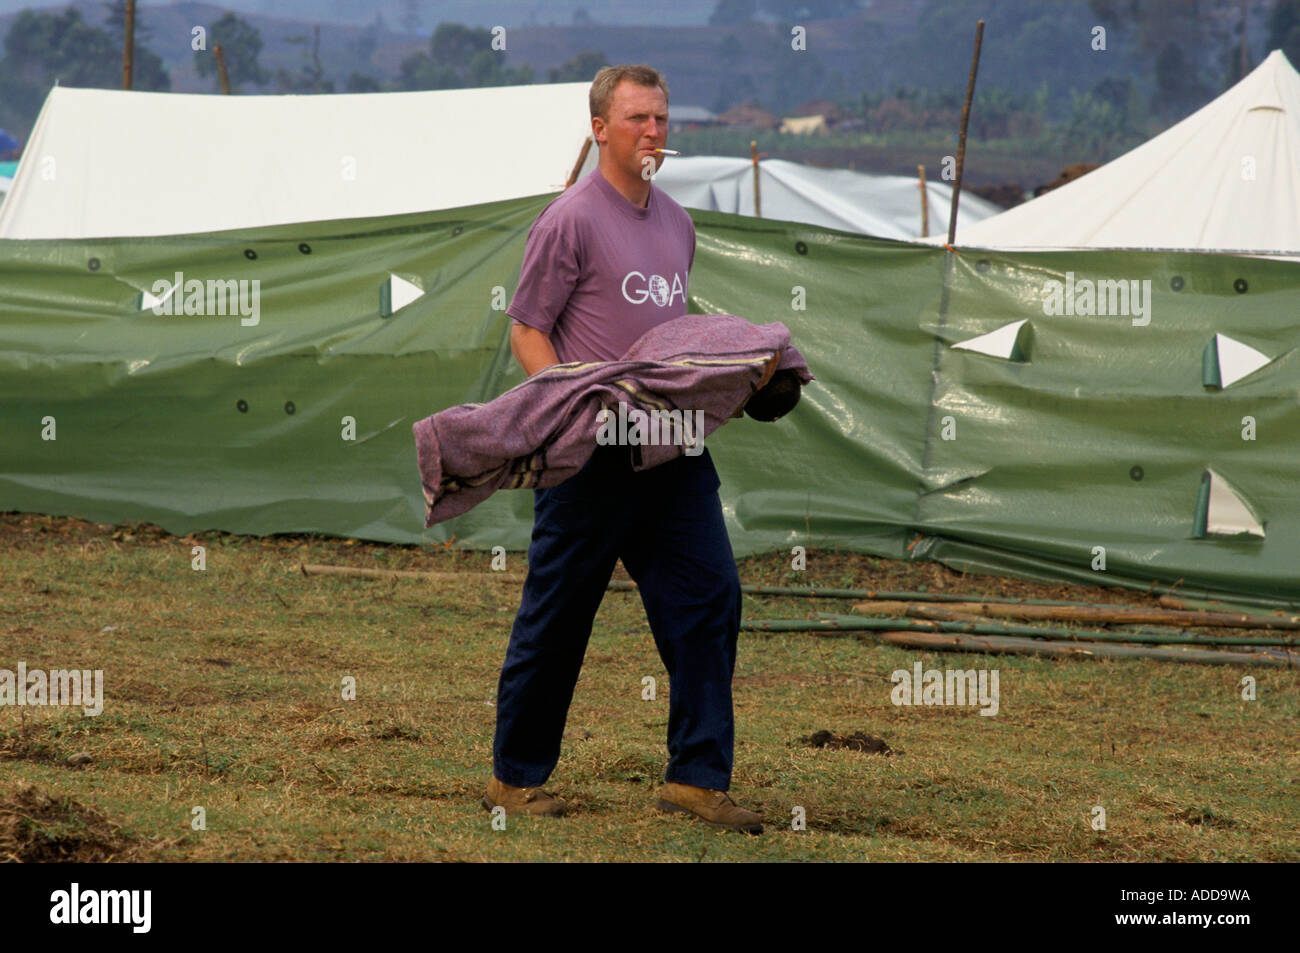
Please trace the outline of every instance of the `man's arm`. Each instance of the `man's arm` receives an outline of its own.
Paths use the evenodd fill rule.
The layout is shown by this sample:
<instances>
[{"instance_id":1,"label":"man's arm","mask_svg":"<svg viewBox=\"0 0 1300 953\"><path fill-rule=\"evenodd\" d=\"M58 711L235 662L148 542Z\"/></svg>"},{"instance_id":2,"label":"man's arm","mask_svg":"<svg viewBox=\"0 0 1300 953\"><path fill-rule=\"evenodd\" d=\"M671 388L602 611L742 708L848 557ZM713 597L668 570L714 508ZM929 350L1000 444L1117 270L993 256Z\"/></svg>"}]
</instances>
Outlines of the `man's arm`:
<instances>
[{"instance_id":1,"label":"man's arm","mask_svg":"<svg viewBox=\"0 0 1300 953\"><path fill-rule=\"evenodd\" d=\"M560 363L552 344L549 335L521 323L516 323L512 326L510 342L512 353L529 376L551 365Z\"/></svg>"}]
</instances>

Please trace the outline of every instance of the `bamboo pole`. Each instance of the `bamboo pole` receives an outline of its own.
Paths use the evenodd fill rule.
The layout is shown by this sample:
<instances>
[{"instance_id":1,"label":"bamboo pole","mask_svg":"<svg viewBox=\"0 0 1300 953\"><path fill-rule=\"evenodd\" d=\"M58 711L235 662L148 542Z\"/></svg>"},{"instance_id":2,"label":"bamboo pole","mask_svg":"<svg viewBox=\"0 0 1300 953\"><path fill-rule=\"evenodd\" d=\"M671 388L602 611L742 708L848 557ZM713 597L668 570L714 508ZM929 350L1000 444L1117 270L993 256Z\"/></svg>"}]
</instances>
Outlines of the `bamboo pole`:
<instances>
[{"instance_id":1,"label":"bamboo pole","mask_svg":"<svg viewBox=\"0 0 1300 953\"><path fill-rule=\"evenodd\" d=\"M1191 661L1231 661L1275 667L1300 668L1300 654L1285 652L1248 642L1257 652L1237 652L1215 649L1199 649L1182 646L1178 643L1139 645L1117 644L1120 640L1042 638L1050 630L1036 630L1033 637L1008 628L990 625L975 627L981 631L966 631L962 628L931 630L913 620L865 620L841 622L842 617L835 619L803 620L748 620L741 623L741 631L768 632L803 631L832 636L856 632L860 639L876 639L906 645L941 647L947 645L956 651L989 651L984 646L996 643L1025 647L1034 650L1021 654L1065 655L1084 657L1144 657ZM1215 646L1222 644L1237 645L1240 641L1215 639L1204 644ZM1113 634L1084 632L1089 637ZM1206 654L1223 658L1205 658Z\"/></svg>"},{"instance_id":2,"label":"bamboo pole","mask_svg":"<svg viewBox=\"0 0 1300 953\"><path fill-rule=\"evenodd\" d=\"M761 218L761 204L759 180L759 154L757 148L756 140L751 140L751 154L753 181L755 212L755 217Z\"/></svg>"},{"instance_id":3,"label":"bamboo pole","mask_svg":"<svg viewBox=\"0 0 1300 953\"><path fill-rule=\"evenodd\" d=\"M1010 623L988 623L972 620L934 620L887 618L863 618L819 612L814 620L772 620L783 624L831 622L841 630L852 630L856 620L861 623L863 631L884 630L938 631L998 635L1015 635L1059 641L1132 642L1150 644L1187 644L1240 645L1283 647L1300 644L1294 636L1275 636L1266 638L1206 635L1184 631L1176 634L1101 631L1089 629L1043 627ZM800 631L796 628L783 631Z\"/></svg>"},{"instance_id":4,"label":"bamboo pole","mask_svg":"<svg viewBox=\"0 0 1300 953\"><path fill-rule=\"evenodd\" d=\"M379 579L411 579L429 581L453 581L466 582L473 581L523 583L526 579L525 575L496 572L454 572L376 569L318 564L299 564L293 571L299 571L304 575L325 575ZM623 580L611 580L608 585L609 591L635 591L637 587L634 581Z\"/></svg>"},{"instance_id":5,"label":"bamboo pole","mask_svg":"<svg viewBox=\"0 0 1300 953\"><path fill-rule=\"evenodd\" d=\"M919 183L918 187L920 192L921 208L921 230L920 237L924 238L928 236L928 199L925 174L925 168L923 164L918 164L917 168L919 179Z\"/></svg>"},{"instance_id":6,"label":"bamboo pole","mask_svg":"<svg viewBox=\"0 0 1300 953\"><path fill-rule=\"evenodd\" d=\"M978 20L971 67L965 99L963 105L959 138L956 173L952 196L947 241L949 246L954 245L960 192L964 168L964 159L970 110L976 79L982 41L984 21Z\"/></svg>"},{"instance_id":7,"label":"bamboo pole","mask_svg":"<svg viewBox=\"0 0 1300 953\"><path fill-rule=\"evenodd\" d=\"M216 64L222 94L227 95L231 95L231 89L227 67L225 59L224 50L221 43L214 44L213 53Z\"/></svg>"},{"instance_id":8,"label":"bamboo pole","mask_svg":"<svg viewBox=\"0 0 1300 953\"><path fill-rule=\"evenodd\" d=\"M299 569L303 575L324 575L357 577L379 579L420 579L430 581L470 581L475 579L483 581L523 583L526 576L501 572L475 572L471 573L369 569L365 568L316 564L300 564Z\"/></svg>"},{"instance_id":9,"label":"bamboo pole","mask_svg":"<svg viewBox=\"0 0 1300 953\"><path fill-rule=\"evenodd\" d=\"M923 591L894 591L848 588L824 588L801 586L779 586L751 585L742 587L743 592L760 595L839 599L889 599L913 601L948 602L981 602L1031 605L1086 606L1108 607L1109 604L1051 600L1027 600L1014 597L1003 597Z\"/></svg>"},{"instance_id":10,"label":"bamboo pole","mask_svg":"<svg viewBox=\"0 0 1300 953\"><path fill-rule=\"evenodd\" d=\"M135 18L135 0L126 0L124 15L123 78L123 90L133 90L133 61Z\"/></svg>"},{"instance_id":11,"label":"bamboo pole","mask_svg":"<svg viewBox=\"0 0 1300 953\"><path fill-rule=\"evenodd\" d=\"M815 598L899 599L938 602L992 602L1029 605L1050 605L1110 607L1114 604L1056 600L1032 600L1013 597L1002 597L922 591L893 591L857 589L804 587L752 586L745 589L755 594L803 596ZM1300 604L1264 597L1240 597L1240 601L1264 609L1279 611L1300 610ZM1176 587L1152 587L1146 588L1133 588L1125 590L1135 595L1152 595L1163 592L1174 592ZM1197 590L1187 590L1188 598L1193 594L1208 601L1222 601L1228 597ZM1164 595L1160 600L1162 605L1168 604L1173 608L1185 608L1185 604Z\"/></svg>"},{"instance_id":12,"label":"bamboo pole","mask_svg":"<svg viewBox=\"0 0 1300 953\"><path fill-rule=\"evenodd\" d=\"M1140 658L1201 664L1225 664L1277 668L1296 668L1298 661L1260 654L1211 650L1162 648L1075 643L1043 643L1021 638L910 632L882 632L870 637L899 646L944 651L1028 655L1044 657L1067 657L1085 660L1102 659Z\"/></svg>"},{"instance_id":13,"label":"bamboo pole","mask_svg":"<svg viewBox=\"0 0 1300 953\"><path fill-rule=\"evenodd\" d=\"M1300 616L1281 616L1273 617L1236 613L1218 613L1196 610L1151 609L1119 606L1101 608L994 604L988 602L946 603L942 606L902 602L874 601L855 604L851 607L853 611L880 614L916 614L923 618L943 618L943 613L950 612L995 618L1039 619L1099 623L1132 623L1171 624L1183 626L1300 630Z\"/></svg>"}]
</instances>

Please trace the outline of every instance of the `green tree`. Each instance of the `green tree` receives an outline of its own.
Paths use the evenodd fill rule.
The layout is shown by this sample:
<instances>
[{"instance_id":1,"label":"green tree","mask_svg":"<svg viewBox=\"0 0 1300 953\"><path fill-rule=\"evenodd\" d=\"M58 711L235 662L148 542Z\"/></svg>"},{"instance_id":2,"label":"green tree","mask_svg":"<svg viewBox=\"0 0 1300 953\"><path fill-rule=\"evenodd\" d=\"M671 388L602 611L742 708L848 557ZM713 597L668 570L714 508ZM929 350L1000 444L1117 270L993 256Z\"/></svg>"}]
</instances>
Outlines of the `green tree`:
<instances>
[{"instance_id":1,"label":"green tree","mask_svg":"<svg viewBox=\"0 0 1300 953\"><path fill-rule=\"evenodd\" d=\"M195 65L198 75L202 78L216 77L217 71L211 48L218 43L222 44L232 91L246 82L261 86L267 82L269 77L260 65L259 57L263 44L259 31L246 21L228 11L210 26L207 33L207 50L195 51Z\"/></svg>"},{"instance_id":2,"label":"green tree","mask_svg":"<svg viewBox=\"0 0 1300 953\"><path fill-rule=\"evenodd\" d=\"M398 86L404 90L429 90L458 88L463 85L460 75L453 68L436 65L431 56L425 52L417 52L404 59L399 66Z\"/></svg>"},{"instance_id":3,"label":"green tree","mask_svg":"<svg viewBox=\"0 0 1300 953\"><path fill-rule=\"evenodd\" d=\"M132 85L134 89L148 91L169 91L171 87L170 77L160 56L144 44L152 32L142 16L141 10L137 7L134 24L134 40ZM107 10L106 19L107 31L116 42L119 50L124 46L126 0L110 0L105 6Z\"/></svg>"},{"instance_id":4,"label":"green tree","mask_svg":"<svg viewBox=\"0 0 1300 953\"><path fill-rule=\"evenodd\" d=\"M1143 138L1133 130L1121 110L1111 102L1088 93L1081 94L1071 91L1072 108L1065 135L1065 145L1082 158L1103 163L1110 160L1124 148Z\"/></svg>"},{"instance_id":5,"label":"green tree","mask_svg":"<svg viewBox=\"0 0 1300 953\"><path fill-rule=\"evenodd\" d=\"M505 51L484 50L475 54L464 73L464 86L469 87L486 87L531 84L534 78L531 68L526 65L517 69L505 67Z\"/></svg>"},{"instance_id":6,"label":"green tree","mask_svg":"<svg viewBox=\"0 0 1300 953\"><path fill-rule=\"evenodd\" d=\"M46 96L56 80L64 85L97 88L121 88L121 48L107 32L84 22L79 10L70 7L54 13L25 10L16 16L4 40L4 56L0 63L0 120L25 136L29 131Z\"/></svg>"},{"instance_id":7,"label":"green tree","mask_svg":"<svg viewBox=\"0 0 1300 953\"><path fill-rule=\"evenodd\" d=\"M320 34L320 25L316 24L310 39L305 35L297 35L286 37L284 42L303 46L305 61L296 74L282 68L277 69L275 76L277 92L282 94L287 93L331 93L335 90L333 81L326 78L326 73L319 56Z\"/></svg>"},{"instance_id":8,"label":"green tree","mask_svg":"<svg viewBox=\"0 0 1300 953\"><path fill-rule=\"evenodd\" d=\"M492 30L453 23L441 23L434 32L428 52L418 52L406 58L399 66L399 86L407 90L434 89L529 84L535 80L529 66L513 69L506 67L506 51L492 49Z\"/></svg>"},{"instance_id":9,"label":"green tree","mask_svg":"<svg viewBox=\"0 0 1300 953\"><path fill-rule=\"evenodd\" d=\"M1263 5L1256 2L1253 9L1242 0L1090 0L1090 5L1113 38L1122 33L1133 34L1137 49L1153 63L1158 90L1152 109L1162 112L1180 112L1202 103L1211 93L1213 87L1226 88L1242 77L1241 56L1243 19L1259 15Z\"/></svg>"},{"instance_id":10,"label":"green tree","mask_svg":"<svg viewBox=\"0 0 1300 953\"><path fill-rule=\"evenodd\" d=\"M585 51L579 53L558 67L548 70L548 82L553 83L585 81L591 81L599 70L610 63L603 52Z\"/></svg>"},{"instance_id":11,"label":"green tree","mask_svg":"<svg viewBox=\"0 0 1300 953\"><path fill-rule=\"evenodd\" d=\"M456 23L441 23L435 31L431 40L431 56L438 65L449 67L458 71L466 70L475 56L482 52L505 52L492 50L492 32L486 28L476 28Z\"/></svg>"},{"instance_id":12,"label":"green tree","mask_svg":"<svg viewBox=\"0 0 1300 953\"><path fill-rule=\"evenodd\" d=\"M357 72L353 72L349 77L346 84L347 93L363 93L380 92L383 88L380 82L370 75Z\"/></svg>"},{"instance_id":13,"label":"green tree","mask_svg":"<svg viewBox=\"0 0 1300 953\"><path fill-rule=\"evenodd\" d=\"M1300 63L1300 0L1276 0L1269 14L1267 25L1268 37L1267 50L1281 49L1294 68Z\"/></svg>"},{"instance_id":14,"label":"green tree","mask_svg":"<svg viewBox=\"0 0 1300 953\"><path fill-rule=\"evenodd\" d=\"M1180 45L1175 41L1169 40L1161 48L1156 58L1155 65L1156 92L1152 107L1153 112L1180 113L1191 107L1202 104L1208 96L1208 91L1200 81L1195 65L1189 61Z\"/></svg>"},{"instance_id":15,"label":"green tree","mask_svg":"<svg viewBox=\"0 0 1300 953\"><path fill-rule=\"evenodd\" d=\"M1117 77L1108 75L1094 85L1090 92L1093 97L1109 103L1127 118L1134 113L1133 105L1136 92L1132 79L1127 77Z\"/></svg>"}]
</instances>

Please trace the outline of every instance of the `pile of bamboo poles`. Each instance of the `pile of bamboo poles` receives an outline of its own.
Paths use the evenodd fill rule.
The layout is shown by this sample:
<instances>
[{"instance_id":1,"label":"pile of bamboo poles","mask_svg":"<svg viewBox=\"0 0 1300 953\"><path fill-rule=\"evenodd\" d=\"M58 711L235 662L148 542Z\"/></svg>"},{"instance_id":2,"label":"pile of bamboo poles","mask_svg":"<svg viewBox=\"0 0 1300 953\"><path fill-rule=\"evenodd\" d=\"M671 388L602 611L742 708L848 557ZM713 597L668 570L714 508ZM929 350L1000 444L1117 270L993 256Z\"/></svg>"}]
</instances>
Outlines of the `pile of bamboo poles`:
<instances>
[{"instance_id":1,"label":"pile of bamboo poles","mask_svg":"<svg viewBox=\"0 0 1300 953\"><path fill-rule=\"evenodd\" d=\"M1300 614L1209 611L998 598L962 595L894 592L874 594L850 607L855 614L816 613L814 619L754 619L742 623L742 629L759 632L805 631L835 634L854 632L859 636L898 645L936 650L1083 658L1146 658L1185 662L1300 668L1300 654L1292 651L1300 642ZM819 598L860 598L849 590L809 590L807 596ZM1207 634L1196 629L1247 629L1266 633L1249 636ZM1063 627L993 621L1009 619L1063 622ZM769 595L805 595L791 590ZM1156 628L1131 628L1138 623Z\"/></svg>"},{"instance_id":2,"label":"pile of bamboo poles","mask_svg":"<svg viewBox=\"0 0 1300 953\"><path fill-rule=\"evenodd\" d=\"M1300 611L1286 602L1259 600L1275 606L1272 612L1189 610L1164 589L1160 608L1051 600L1034 600L934 592L744 585L741 592L751 596L857 600L849 614L815 613L812 619L750 619L741 623L741 630L755 632L802 631L834 635L856 633L859 638L934 650L1081 658L1148 658L1185 662L1300 668ZM385 570L300 563L296 568L305 575L342 575L382 579L467 580L521 584L526 577L503 572L473 573ZM1207 634L1196 629L1235 629L1262 633L1248 636ZM609 591L635 591L635 582L612 579ZM1066 623L1055 627L999 620L1022 620Z\"/></svg>"}]
</instances>

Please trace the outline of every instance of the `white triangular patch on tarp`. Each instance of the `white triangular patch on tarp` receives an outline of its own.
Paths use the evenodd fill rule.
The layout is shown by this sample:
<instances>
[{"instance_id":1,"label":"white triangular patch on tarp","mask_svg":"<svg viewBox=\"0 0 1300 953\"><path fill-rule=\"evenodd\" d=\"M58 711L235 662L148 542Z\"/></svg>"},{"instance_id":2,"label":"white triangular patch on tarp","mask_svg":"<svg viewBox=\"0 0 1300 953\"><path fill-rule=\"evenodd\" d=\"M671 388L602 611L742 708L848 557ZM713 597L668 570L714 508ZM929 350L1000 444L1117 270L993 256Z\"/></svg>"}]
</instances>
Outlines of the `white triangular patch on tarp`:
<instances>
[{"instance_id":1,"label":"white triangular patch on tarp","mask_svg":"<svg viewBox=\"0 0 1300 953\"><path fill-rule=\"evenodd\" d=\"M1273 359L1249 346L1220 334L1215 334L1217 348L1221 383L1221 387L1225 388L1269 363Z\"/></svg>"},{"instance_id":2,"label":"white triangular patch on tarp","mask_svg":"<svg viewBox=\"0 0 1300 953\"><path fill-rule=\"evenodd\" d=\"M1211 534L1232 535L1247 533L1261 537L1265 535L1262 525L1257 521L1241 497L1214 470L1208 470L1211 479L1207 512L1206 532Z\"/></svg>"},{"instance_id":3,"label":"white triangular patch on tarp","mask_svg":"<svg viewBox=\"0 0 1300 953\"><path fill-rule=\"evenodd\" d=\"M424 291L416 285L390 272L389 290L390 294L391 309L394 313L423 296Z\"/></svg>"},{"instance_id":4,"label":"white triangular patch on tarp","mask_svg":"<svg viewBox=\"0 0 1300 953\"><path fill-rule=\"evenodd\" d=\"M988 333L951 346L955 349L967 349L992 356L1003 358L1010 358L1016 345L1020 329L1028 319L1022 319Z\"/></svg>"},{"instance_id":5,"label":"white triangular patch on tarp","mask_svg":"<svg viewBox=\"0 0 1300 953\"><path fill-rule=\"evenodd\" d=\"M166 294L161 297L155 296L151 291L147 290L141 292L141 306L140 310L150 310L163 304L176 292L178 286L173 284Z\"/></svg>"}]
</instances>

